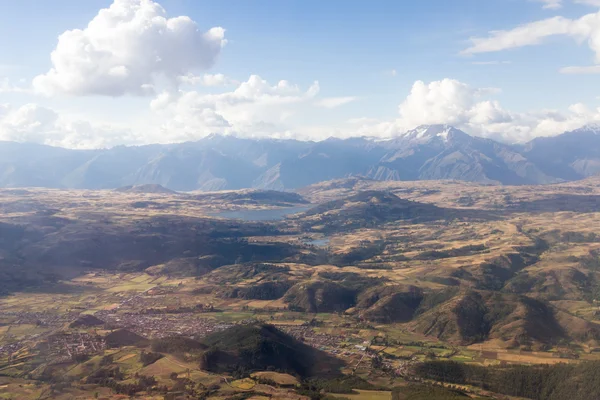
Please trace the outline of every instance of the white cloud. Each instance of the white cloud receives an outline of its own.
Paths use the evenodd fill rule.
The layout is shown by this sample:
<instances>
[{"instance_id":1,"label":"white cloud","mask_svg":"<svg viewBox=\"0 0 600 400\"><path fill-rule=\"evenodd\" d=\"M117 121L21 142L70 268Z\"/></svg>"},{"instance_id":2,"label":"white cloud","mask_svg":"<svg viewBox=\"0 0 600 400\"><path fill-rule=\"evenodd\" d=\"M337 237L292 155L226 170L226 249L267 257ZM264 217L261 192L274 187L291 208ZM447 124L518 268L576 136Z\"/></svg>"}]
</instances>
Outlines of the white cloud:
<instances>
[{"instance_id":1,"label":"white cloud","mask_svg":"<svg viewBox=\"0 0 600 400\"><path fill-rule=\"evenodd\" d=\"M470 64L476 65L480 65L484 66L489 65L507 65L512 63L509 61L475 61L477 62L473 62Z\"/></svg>"},{"instance_id":2,"label":"white cloud","mask_svg":"<svg viewBox=\"0 0 600 400\"><path fill-rule=\"evenodd\" d=\"M586 5L594 7L600 7L600 0L574 0L574 3Z\"/></svg>"},{"instance_id":3,"label":"white cloud","mask_svg":"<svg viewBox=\"0 0 600 400\"><path fill-rule=\"evenodd\" d=\"M120 144L140 144L140 138L134 135L131 131L103 125L94 125L89 122L66 117L49 108L30 103L17 108L6 105L0 105L0 140L22 142L37 143L70 148L94 148L109 147Z\"/></svg>"},{"instance_id":4,"label":"white cloud","mask_svg":"<svg viewBox=\"0 0 600 400\"><path fill-rule=\"evenodd\" d=\"M32 90L23 86L13 84L8 78L0 78L0 93L28 93Z\"/></svg>"},{"instance_id":5,"label":"white cloud","mask_svg":"<svg viewBox=\"0 0 600 400\"><path fill-rule=\"evenodd\" d=\"M559 9L563 7L563 0L530 0L530 1L544 4L542 8L552 10ZM573 0L573 3L578 4L586 5L596 7L600 7L600 0Z\"/></svg>"},{"instance_id":6,"label":"white cloud","mask_svg":"<svg viewBox=\"0 0 600 400\"><path fill-rule=\"evenodd\" d=\"M531 0L539 3L543 3L543 8L546 9L558 9L562 7L562 0Z\"/></svg>"},{"instance_id":7,"label":"white cloud","mask_svg":"<svg viewBox=\"0 0 600 400\"><path fill-rule=\"evenodd\" d=\"M316 105L322 107L331 109L339 107L348 104L357 100L357 97L351 96L345 97L336 97L324 98L315 102Z\"/></svg>"},{"instance_id":8,"label":"white cloud","mask_svg":"<svg viewBox=\"0 0 600 400\"><path fill-rule=\"evenodd\" d=\"M177 85L177 77L199 70L211 68L226 42L223 28L215 27L203 33L192 19L186 16L168 18L165 10L157 3L150 0L115 0L110 7L99 11L86 28L67 31L60 35L57 46L51 55L52 67L46 74L37 76L32 83L36 90L45 94L96 95L121 96L126 94L137 95L148 95L153 93L158 79L165 79L173 85Z\"/></svg>"},{"instance_id":9,"label":"white cloud","mask_svg":"<svg viewBox=\"0 0 600 400\"><path fill-rule=\"evenodd\" d=\"M467 55L472 54L494 52L526 46L539 44L547 37L555 35L565 35L574 32L573 21L560 16L525 24L511 30L499 31L491 31L488 37L471 39L472 45L461 52Z\"/></svg>"},{"instance_id":10,"label":"white cloud","mask_svg":"<svg viewBox=\"0 0 600 400\"><path fill-rule=\"evenodd\" d=\"M206 94L194 90L163 92L151 102L151 115L135 131L84 121L35 104L28 104L17 108L0 104L0 140L41 143L73 148L109 147L120 144L168 143L197 140L213 133L250 137L289 138L319 140L332 136L343 138L358 136L381 138L395 137L421 124L451 124L471 134L511 143L527 141L535 137L556 135L600 120L600 109L590 108L583 104L574 104L566 111L546 110L530 112L515 112L504 108L494 97L498 89L473 87L463 82L451 79L429 82L416 81L403 101L399 104L397 117L386 120L367 118L354 118L335 125L310 125L312 114L323 103L342 103L336 98L318 98L319 86L317 82L305 89L284 80L272 85L258 76L254 75L233 90L215 94Z\"/></svg>"},{"instance_id":11,"label":"white cloud","mask_svg":"<svg viewBox=\"0 0 600 400\"><path fill-rule=\"evenodd\" d=\"M513 112L503 108L499 102L491 98L497 91L488 89L475 88L465 83L450 79L445 79L428 83L416 81L409 94L399 107L399 117L391 121L380 121L353 119L348 129L353 129L352 133L346 133L346 136L360 135L384 138L397 136L420 125L437 124L450 124L471 134L511 143L522 143L539 136L552 136L581 127L586 124L600 121L600 109L591 109L582 104L574 104L565 112L546 110L524 113Z\"/></svg>"},{"instance_id":12,"label":"white cloud","mask_svg":"<svg viewBox=\"0 0 600 400\"><path fill-rule=\"evenodd\" d=\"M402 122L408 127L412 127L424 124L438 124L442 123L455 124L462 124L466 118L465 114L473 105L474 100L477 95L476 90L461 82L449 79L445 79L441 81L435 81L427 84L422 81L415 82L410 93L406 99L399 107L399 112Z\"/></svg>"},{"instance_id":13,"label":"white cloud","mask_svg":"<svg viewBox=\"0 0 600 400\"><path fill-rule=\"evenodd\" d=\"M190 74L178 77L178 81L183 84L192 85L190 86L200 85L210 87L214 87L232 85L239 84L239 82L228 77L223 74L206 74L199 76L190 73Z\"/></svg>"},{"instance_id":14,"label":"white cloud","mask_svg":"<svg viewBox=\"0 0 600 400\"><path fill-rule=\"evenodd\" d=\"M399 107L400 121L408 128L425 124L441 124L462 125L468 122L472 117L477 117L478 111L485 111L489 112L485 118L489 119L491 115L498 115L498 106L485 104L488 102L476 102L484 96L498 92L498 89L485 88L477 89L456 80L445 79L427 84L421 81L415 82L410 93L406 99Z\"/></svg>"},{"instance_id":15,"label":"white cloud","mask_svg":"<svg viewBox=\"0 0 600 400\"><path fill-rule=\"evenodd\" d=\"M599 74L600 72L600 65L595 65L591 66L577 66L565 67L561 69L560 70L561 73L566 74Z\"/></svg>"},{"instance_id":16,"label":"white cloud","mask_svg":"<svg viewBox=\"0 0 600 400\"><path fill-rule=\"evenodd\" d=\"M587 41L588 46L595 54L595 64L600 64L600 10L599 12L585 15L577 19L570 19L559 16L522 25L512 30L498 31L491 31L488 37L471 39L471 46L463 51L462 54L469 55L492 52L533 45L541 44L545 38L560 35L569 36L580 42ZM568 73L592 73L596 70L595 66L572 66L564 68L561 72ZM586 1L586 4L600 4L600 1Z\"/></svg>"},{"instance_id":17,"label":"white cloud","mask_svg":"<svg viewBox=\"0 0 600 400\"><path fill-rule=\"evenodd\" d=\"M319 92L319 85L317 81L306 90L285 80L279 81L276 85L272 85L257 75L252 75L248 80L239 84L235 90L217 94L205 94L195 91L164 92L151 102L151 109L162 122L160 133L160 141L169 141L196 140L212 133L234 134L249 137L288 137L296 135L288 121L297 113L312 106L315 98Z\"/></svg>"}]
</instances>

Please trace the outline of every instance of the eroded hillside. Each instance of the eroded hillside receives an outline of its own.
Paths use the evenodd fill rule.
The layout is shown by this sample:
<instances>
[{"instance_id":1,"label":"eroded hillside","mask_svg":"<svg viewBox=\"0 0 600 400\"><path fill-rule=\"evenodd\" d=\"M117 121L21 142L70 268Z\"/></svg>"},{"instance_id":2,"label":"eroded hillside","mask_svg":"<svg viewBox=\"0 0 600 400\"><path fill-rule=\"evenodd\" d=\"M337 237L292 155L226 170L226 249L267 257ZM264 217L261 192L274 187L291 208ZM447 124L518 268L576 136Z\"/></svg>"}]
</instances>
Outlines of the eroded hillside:
<instances>
[{"instance_id":1,"label":"eroded hillside","mask_svg":"<svg viewBox=\"0 0 600 400\"><path fill-rule=\"evenodd\" d=\"M600 190L596 179L558 185L506 187L484 186L449 181L421 182L381 182L352 178L309 186L297 194L267 191L217 192L202 195L173 193L155 188L117 191L68 191L33 189L0 191L0 288L0 374L10 379L30 379L47 382L71 375L70 382L101 386L109 380L114 390L124 390L135 376L153 376L170 391L169 374L186 372L206 385L220 381L220 375L242 373L231 366L246 360L249 374L270 366L302 375L310 363L299 360L299 364L270 364L264 354L296 351L288 346L310 346L332 358L326 363L344 373L354 372L368 380L406 376L415 364L427 360L450 360L479 364L579 362L596 359L600 336L600 317L596 307L600 297L600 239L595 230L600 220ZM257 335L257 342L232 341L232 349L210 348L221 339L217 331L265 322L277 329L272 342ZM271 219L255 213L274 213ZM237 219L224 218L233 210Z\"/></svg>"}]
</instances>

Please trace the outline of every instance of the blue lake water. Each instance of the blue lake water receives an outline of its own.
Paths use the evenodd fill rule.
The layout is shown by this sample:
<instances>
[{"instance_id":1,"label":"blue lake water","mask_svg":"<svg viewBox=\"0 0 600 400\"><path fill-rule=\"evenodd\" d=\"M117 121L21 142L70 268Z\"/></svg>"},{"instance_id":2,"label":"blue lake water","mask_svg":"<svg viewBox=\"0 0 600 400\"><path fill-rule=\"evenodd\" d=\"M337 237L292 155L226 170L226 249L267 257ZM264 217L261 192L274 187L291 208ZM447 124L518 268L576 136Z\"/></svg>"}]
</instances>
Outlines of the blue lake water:
<instances>
[{"instance_id":1,"label":"blue lake water","mask_svg":"<svg viewBox=\"0 0 600 400\"><path fill-rule=\"evenodd\" d=\"M326 246L329 245L330 239L328 238L323 238L321 239L317 239L311 240L306 242L306 244L315 246L320 247Z\"/></svg>"},{"instance_id":2,"label":"blue lake water","mask_svg":"<svg viewBox=\"0 0 600 400\"><path fill-rule=\"evenodd\" d=\"M297 207L290 207L277 209L259 210L243 210L225 211L212 214L212 216L229 219L236 219L248 221L269 221L282 220L287 216L306 211L313 206L299 206Z\"/></svg>"}]
</instances>

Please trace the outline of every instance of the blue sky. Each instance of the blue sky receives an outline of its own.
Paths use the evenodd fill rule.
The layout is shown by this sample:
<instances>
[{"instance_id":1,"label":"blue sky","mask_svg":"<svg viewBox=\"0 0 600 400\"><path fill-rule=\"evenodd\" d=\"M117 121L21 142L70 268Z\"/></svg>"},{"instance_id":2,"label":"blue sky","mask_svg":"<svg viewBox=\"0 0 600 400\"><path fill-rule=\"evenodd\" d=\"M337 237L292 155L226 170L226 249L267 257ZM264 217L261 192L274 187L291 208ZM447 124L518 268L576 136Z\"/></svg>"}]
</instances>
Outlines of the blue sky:
<instances>
[{"instance_id":1,"label":"blue sky","mask_svg":"<svg viewBox=\"0 0 600 400\"><path fill-rule=\"evenodd\" d=\"M188 0L52 0L3 1L0 16L0 110L0 139L38 142L73 147L97 147L126 144L195 140L213 132L246 136L292 137L316 139L362 135L381 137L396 136L420 123L452 123L470 133L512 142L525 141L539 135L550 135L600 120L598 89L600 77L595 41L600 25L592 16L600 7L596 0L492 0L346 1L284 0L210 1ZM157 16L164 19L187 16L181 27L198 29L196 35L175 31L156 40L163 31L159 24L153 32L138 37L139 26L153 25ZM58 36L74 29L84 30L81 35L73 35L58 49ZM201 35L215 26L225 29L221 37L207 39ZM85 30L94 18L103 29ZM118 19L124 9L136 22ZM146 62L139 64L122 53L137 55ZM111 10L99 18L100 9ZM189 76L185 84L179 77Z\"/></svg>"}]
</instances>

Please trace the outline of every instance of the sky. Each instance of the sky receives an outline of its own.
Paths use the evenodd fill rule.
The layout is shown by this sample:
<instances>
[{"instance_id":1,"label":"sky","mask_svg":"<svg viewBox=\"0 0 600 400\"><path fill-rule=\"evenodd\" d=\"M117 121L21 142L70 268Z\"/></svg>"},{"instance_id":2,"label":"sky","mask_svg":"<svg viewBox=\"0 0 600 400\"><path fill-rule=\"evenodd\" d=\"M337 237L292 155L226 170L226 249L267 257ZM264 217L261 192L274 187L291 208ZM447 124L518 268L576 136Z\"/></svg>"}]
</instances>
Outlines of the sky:
<instances>
[{"instance_id":1,"label":"sky","mask_svg":"<svg viewBox=\"0 0 600 400\"><path fill-rule=\"evenodd\" d=\"M71 148L92 148L192 141L212 134L308 140L365 136L381 139L396 137L422 124L449 124L475 135L510 143L524 143L536 137L555 135L590 124L600 124L600 0L380 0L376 1L334 0L52 0L0 0L0 140L40 143Z\"/></svg>"}]
</instances>

